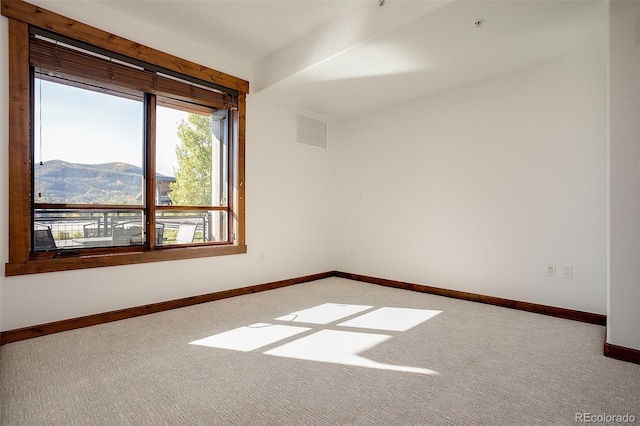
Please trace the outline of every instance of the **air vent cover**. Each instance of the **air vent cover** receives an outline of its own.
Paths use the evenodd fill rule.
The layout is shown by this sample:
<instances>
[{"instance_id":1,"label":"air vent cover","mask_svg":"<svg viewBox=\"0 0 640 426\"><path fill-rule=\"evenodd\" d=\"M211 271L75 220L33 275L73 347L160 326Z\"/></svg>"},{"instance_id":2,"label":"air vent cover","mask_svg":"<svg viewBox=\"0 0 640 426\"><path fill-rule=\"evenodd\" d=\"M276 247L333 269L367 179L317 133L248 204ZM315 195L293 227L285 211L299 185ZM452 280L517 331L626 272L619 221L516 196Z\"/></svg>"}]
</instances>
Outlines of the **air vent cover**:
<instances>
[{"instance_id":1,"label":"air vent cover","mask_svg":"<svg viewBox=\"0 0 640 426\"><path fill-rule=\"evenodd\" d=\"M296 139L298 143L310 145L325 148L327 143L327 123L323 121L315 119L298 114L296 114Z\"/></svg>"}]
</instances>

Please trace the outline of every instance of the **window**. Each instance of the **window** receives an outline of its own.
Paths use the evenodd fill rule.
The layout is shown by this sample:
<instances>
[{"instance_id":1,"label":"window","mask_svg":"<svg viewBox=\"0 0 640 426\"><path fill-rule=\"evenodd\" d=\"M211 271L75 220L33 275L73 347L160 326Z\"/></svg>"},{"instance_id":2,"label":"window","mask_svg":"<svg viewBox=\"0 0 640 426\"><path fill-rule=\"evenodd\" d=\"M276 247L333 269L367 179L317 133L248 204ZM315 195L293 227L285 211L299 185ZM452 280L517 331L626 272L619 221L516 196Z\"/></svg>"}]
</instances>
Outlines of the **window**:
<instances>
[{"instance_id":1,"label":"window","mask_svg":"<svg viewBox=\"0 0 640 426\"><path fill-rule=\"evenodd\" d=\"M241 253L246 253L244 230L244 116L247 82L128 41L76 22L68 26L68 19L23 2L11 2L2 12L10 18L10 168L9 172L10 212L10 253L4 274L11 275ZM23 14L24 9L38 12Z\"/></svg>"}]
</instances>

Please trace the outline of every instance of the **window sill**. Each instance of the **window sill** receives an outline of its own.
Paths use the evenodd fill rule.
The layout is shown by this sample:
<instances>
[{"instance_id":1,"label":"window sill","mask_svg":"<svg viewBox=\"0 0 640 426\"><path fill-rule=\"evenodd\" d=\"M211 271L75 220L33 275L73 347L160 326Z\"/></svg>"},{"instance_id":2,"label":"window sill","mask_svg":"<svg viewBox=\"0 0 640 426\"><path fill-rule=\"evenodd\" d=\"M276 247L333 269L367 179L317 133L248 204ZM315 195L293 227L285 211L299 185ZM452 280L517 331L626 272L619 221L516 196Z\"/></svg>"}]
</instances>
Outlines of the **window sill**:
<instances>
[{"instance_id":1,"label":"window sill","mask_svg":"<svg viewBox=\"0 0 640 426\"><path fill-rule=\"evenodd\" d=\"M95 268L99 267L114 266L187 259L240 254L247 253L247 245L226 245L218 246L176 248L151 251L130 251L106 254L96 254L62 258L30 260L22 263L5 263L5 276L13 276L42 273Z\"/></svg>"}]
</instances>

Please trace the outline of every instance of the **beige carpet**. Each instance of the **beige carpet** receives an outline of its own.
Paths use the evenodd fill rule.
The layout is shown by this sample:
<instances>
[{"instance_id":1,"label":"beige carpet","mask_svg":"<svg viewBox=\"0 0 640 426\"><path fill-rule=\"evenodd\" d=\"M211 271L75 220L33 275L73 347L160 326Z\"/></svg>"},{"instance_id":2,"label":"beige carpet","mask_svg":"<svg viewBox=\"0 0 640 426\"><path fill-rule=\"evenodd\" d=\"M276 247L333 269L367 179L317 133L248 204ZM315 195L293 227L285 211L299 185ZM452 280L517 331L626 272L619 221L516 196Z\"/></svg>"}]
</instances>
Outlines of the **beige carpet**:
<instances>
[{"instance_id":1,"label":"beige carpet","mask_svg":"<svg viewBox=\"0 0 640 426\"><path fill-rule=\"evenodd\" d=\"M594 415L634 415L640 425L640 366L603 357L604 327L336 278L332 278L9 344L1 347L1 425L476 425L576 425L576 412Z\"/></svg>"}]
</instances>

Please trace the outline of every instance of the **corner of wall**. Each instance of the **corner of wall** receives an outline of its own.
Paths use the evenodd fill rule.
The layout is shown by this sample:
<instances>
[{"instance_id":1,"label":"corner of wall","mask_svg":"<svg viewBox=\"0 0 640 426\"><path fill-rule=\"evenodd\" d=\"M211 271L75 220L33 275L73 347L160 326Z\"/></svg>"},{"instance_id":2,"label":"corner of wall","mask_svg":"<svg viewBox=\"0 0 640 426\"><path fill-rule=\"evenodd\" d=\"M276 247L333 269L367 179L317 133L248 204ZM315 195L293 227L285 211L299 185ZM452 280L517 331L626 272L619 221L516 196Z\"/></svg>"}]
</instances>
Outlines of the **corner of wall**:
<instances>
[{"instance_id":1,"label":"corner of wall","mask_svg":"<svg viewBox=\"0 0 640 426\"><path fill-rule=\"evenodd\" d=\"M640 33L640 2L614 0L609 2L609 82L608 197L608 300L607 343L640 351L640 124L638 118L640 114L640 45L637 40Z\"/></svg>"}]
</instances>

